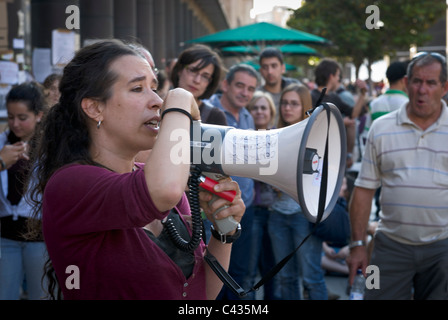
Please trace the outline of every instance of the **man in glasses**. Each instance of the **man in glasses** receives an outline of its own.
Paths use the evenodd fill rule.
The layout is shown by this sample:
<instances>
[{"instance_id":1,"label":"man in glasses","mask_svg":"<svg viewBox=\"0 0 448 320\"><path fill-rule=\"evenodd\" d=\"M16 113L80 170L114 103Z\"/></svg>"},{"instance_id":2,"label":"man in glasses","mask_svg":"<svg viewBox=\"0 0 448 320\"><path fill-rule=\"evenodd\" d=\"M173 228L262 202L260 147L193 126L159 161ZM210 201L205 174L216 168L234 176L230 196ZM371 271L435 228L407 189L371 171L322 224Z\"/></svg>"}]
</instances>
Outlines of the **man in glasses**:
<instances>
[{"instance_id":1,"label":"man in glasses","mask_svg":"<svg viewBox=\"0 0 448 320\"><path fill-rule=\"evenodd\" d=\"M406 84L409 97L409 102L396 111L389 113L374 121L370 130L360 172L356 181L350 207L350 212L352 231L351 252L348 260L350 271L350 283L358 269L362 269L365 275L368 264L377 266L376 283L367 282L366 299L448 299L448 108L442 98L448 89L446 60L443 56L435 53L421 53L410 62L407 69ZM381 200L381 211L379 225L374 238L375 242L370 262L365 245L366 237L366 229L371 211L371 203L376 189L382 185Z\"/></svg>"}]
</instances>

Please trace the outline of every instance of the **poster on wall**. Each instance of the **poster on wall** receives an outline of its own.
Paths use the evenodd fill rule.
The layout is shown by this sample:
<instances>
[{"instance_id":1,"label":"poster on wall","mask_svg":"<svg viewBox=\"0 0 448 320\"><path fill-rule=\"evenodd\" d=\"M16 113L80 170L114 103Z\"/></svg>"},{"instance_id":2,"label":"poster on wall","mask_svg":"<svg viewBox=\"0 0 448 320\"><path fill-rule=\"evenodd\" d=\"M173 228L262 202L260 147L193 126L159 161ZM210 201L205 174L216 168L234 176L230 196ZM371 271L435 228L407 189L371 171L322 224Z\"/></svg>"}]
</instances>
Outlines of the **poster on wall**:
<instances>
[{"instance_id":1,"label":"poster on wall","mask_svg":"<svg viewBox=\"0 0 448 320\"><path fill-rule=\"evenodd\" d=\"M13 85L18 83L19 71L19 67L17 63L10 61L0 61L0 83Z\"/></svg>"},{"instance_id":2,"label":"poster on wall","mask_svg":"<svg viewBox=\"0 0 448 320\"><path fill-rule=\"evenodd\" d=\"M76 49L76 32L70 31L63 29L56 29L52 31L52 46L51 50L52 54L52 59L51 61L53 66L60 65L64 65L68 63L73 57L75 53Z\"/></svg>"},{"instance_id":3,"label":"poster on wall","mask_svg":"<svg viewBox=\"0 0 448 320\"><path fill-rule=\"evenodd\" d=\"M34 48L33 52L32 63L32 67L35 79L39 82L42 83L48 75L52 73L51 58L51 48Z\"/></svg>"}]
</instances>

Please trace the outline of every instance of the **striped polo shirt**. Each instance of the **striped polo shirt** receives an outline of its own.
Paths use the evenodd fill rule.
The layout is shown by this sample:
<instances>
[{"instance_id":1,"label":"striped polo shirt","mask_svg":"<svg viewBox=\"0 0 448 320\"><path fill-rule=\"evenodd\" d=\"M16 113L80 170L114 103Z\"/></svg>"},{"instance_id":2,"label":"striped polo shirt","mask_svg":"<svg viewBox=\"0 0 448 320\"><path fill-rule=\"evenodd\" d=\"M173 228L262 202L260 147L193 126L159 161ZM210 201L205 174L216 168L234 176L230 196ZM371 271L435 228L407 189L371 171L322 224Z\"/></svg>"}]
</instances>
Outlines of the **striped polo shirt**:
<instances>
[{"instance_id":1,"label":"striped polo shirt","mask_svg":"<svg viewBox=\"0 0 448 320\"><path fill-rule=\"evenodd\" d=\"M441 116L431 127L424 131L414 124L406 114L406 105L395 111L385 115L374 121L370 130L359 174L354 185L366 188L375 189L382 186L381 197L381 218L378 230L383 232L391 238L404 244L425 244L448 238L448 106L442 101L443 106Z\"/></svg>"}]
</instances>

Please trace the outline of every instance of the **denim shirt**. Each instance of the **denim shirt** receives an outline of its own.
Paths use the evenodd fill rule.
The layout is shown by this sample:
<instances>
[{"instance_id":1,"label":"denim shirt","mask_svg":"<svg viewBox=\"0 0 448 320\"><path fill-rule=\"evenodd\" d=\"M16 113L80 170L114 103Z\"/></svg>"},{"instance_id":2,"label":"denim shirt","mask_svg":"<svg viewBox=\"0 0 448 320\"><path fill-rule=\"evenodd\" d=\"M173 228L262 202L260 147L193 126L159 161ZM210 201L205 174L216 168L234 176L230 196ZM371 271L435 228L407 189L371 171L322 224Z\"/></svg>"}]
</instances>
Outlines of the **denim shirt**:
<instances>
[{"instance_id":1,"label":"denim shirt","mask_svg":"<svg viewBox=\"0 0 448 320\"><path fill-rule=\"evenodd\" d=\"M253 118L249 111L245 108L242 108L239 113L239 121L237 121L233 115L229 111L225 110L220 101L221 94L214 94L209 100L205 100L208 102L224 111L227 121L228 125L240 129L244 129L255 130L255 126ZM237 177L231 177L238 183L242 193L242 198L246 207L248 207L252 204L254 196L254 182L251 178Z\"/></svg>"},{"instance_id":2,"label":"denim shirt","mask_svg":"<svg viewBox=\"0 0 448 320\"><path fill-rule=\"evenodd\" d=\"M208 102L222 110L223 110L226 115L228 125L240 129L248 129L255 130L255 126L253 118L249 111L245 108L242 108L239 112L239 121L237 121L233 115L229 111L225 110L220 101L222 94L214 94L210 99L204 101Z\"/></svg>"}]
</instances>

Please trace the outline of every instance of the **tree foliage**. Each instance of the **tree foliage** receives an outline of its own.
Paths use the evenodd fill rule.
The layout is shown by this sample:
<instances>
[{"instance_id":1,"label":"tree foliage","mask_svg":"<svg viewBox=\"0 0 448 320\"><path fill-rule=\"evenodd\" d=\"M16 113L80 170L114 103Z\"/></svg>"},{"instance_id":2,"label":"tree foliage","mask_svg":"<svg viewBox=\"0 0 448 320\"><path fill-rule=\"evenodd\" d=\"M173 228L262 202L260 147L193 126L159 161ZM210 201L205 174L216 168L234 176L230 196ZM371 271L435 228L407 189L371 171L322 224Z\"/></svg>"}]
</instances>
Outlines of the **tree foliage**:
<instances>
[{"instance_id":1,"label":"tree foliage","mask_svg":"<svg viewBox=\"0 0 448 320\"><path fill-rule=\"evenodd\" d=\"M295 10L287 24L291 27L321 36L331 41L333 45L321 51L326 55L332 56L351 61L358 70L365 59L372 63L380 59L386 54L394 56L397 50L408 48L412 45L422 46L431 37L426 33L427 29L446 13L446 0L382 0L378 1L366 0L306 0L300 9ZM382 23L379 29L367 29L366 20L371 14L366 12L366 8L370 5L376 5L379 10L379 19Z\"/></svg>"}]
</instances>

